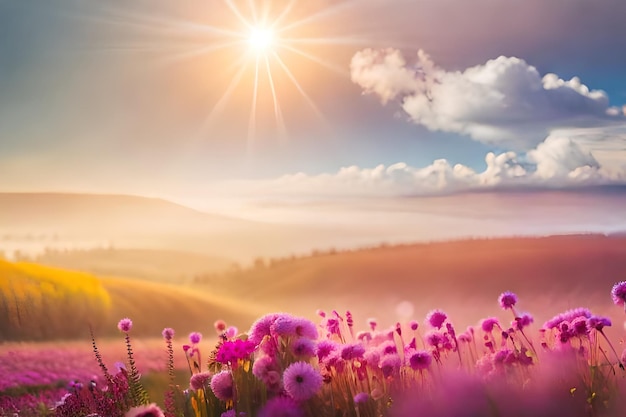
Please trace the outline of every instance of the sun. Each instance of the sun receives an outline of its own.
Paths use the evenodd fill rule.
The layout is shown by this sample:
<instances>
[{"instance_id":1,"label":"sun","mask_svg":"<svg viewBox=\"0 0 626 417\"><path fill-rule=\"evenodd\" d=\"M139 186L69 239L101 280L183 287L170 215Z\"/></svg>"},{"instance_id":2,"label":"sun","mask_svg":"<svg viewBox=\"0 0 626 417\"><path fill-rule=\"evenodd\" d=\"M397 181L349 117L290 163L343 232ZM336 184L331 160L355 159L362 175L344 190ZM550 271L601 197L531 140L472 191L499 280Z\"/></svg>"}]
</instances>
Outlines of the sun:
<instances>
[{"instance_id":1,"label":"sun","mask_svg":"<svg viewBox=\"0 0 626 417\"><path fill-rule=\"evenodd\" d=\"M265 53L269 51L272 47L274 43L275 38L275 34L271 29L259 27L253 27L250 32L248 42L252 50L258 53Z\"/></svg>"}]
</instances>

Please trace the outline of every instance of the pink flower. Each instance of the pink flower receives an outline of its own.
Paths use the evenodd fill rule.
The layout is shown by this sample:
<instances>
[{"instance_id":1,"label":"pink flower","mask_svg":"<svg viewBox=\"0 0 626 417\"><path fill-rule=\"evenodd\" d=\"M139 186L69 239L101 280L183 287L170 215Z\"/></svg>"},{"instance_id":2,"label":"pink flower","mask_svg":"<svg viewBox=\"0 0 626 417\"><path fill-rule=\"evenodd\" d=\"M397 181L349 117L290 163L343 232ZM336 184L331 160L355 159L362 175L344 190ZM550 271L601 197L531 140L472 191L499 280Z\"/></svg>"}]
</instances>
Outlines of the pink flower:
<instances>
[{"instance_id":1,"label":"pink flower","mask_svg":"<svg viewBox=\"0 0 626 417\"><path fill-rule=\"evenodd\" d=\"M285 390L291 398L297 401L305 401L312 397L320 390L323 381L319 372L314 369L311 365L305 362L295 362L285 369L283 376L283 381Z\"/></svg>"},{"instance_id":2,"label":"pink flower","mask_svg":"<svg viewBox=\"0 0 626 417\"><path fill-rule=\"evenodd\" d=\"M125 333L129 333L132 328L132 320L129 318L124 318L119 321L117 326L119 330Z\"/></svg>"}]
</instances>

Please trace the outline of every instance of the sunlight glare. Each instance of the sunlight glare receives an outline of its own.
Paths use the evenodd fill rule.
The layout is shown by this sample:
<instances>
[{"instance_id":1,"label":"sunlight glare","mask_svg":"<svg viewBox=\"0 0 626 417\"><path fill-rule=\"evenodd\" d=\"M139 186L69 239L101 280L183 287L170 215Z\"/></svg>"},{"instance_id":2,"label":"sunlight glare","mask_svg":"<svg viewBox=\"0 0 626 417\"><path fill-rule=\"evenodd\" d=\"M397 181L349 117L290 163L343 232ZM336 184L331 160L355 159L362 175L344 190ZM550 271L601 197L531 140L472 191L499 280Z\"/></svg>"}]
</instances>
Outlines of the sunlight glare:
<instances>
[{"instance_id":1,"label":"sunlight glare","mask_svg":"<svg viewBox=\"0 0 626 417\"><path fill-rule=\"evenodd\" d=\"M254 51L259 52L267 51L272 46L274 39L274 34L270 29L260 28L257 27L252 29L248 40L251 47Z\"/></svg>"}]
</instances>

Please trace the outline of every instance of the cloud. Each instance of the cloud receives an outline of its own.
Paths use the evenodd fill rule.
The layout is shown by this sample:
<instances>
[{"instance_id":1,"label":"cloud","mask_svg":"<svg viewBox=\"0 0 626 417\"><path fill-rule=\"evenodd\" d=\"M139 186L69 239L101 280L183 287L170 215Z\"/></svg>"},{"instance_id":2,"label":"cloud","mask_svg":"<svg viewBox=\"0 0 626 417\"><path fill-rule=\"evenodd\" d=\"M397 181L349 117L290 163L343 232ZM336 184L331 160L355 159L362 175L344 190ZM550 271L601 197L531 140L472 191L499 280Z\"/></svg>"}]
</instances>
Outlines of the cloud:
<instances>
[{"instance_id":1,"label":"cloud","mask_svg":"<svg viewBox=\"0 0 626 417\"><path fill-rule=\"evenodd\" d=\"M536 147L525 153L510 151L497 154L490 152L485 156L485 170L479 171L462 164L453 165L445 159L439 159L425 167L413 167L401 162L387 166L379 165L373 168L363 168L356 166L344 167L334 173L311 175L300 173L284 176L273 180L253 181L231 185L231 191L235 189L250 196L297 198L302 197L322 198L327 197L375 197L426 196L475 191L529 189L557 189L581 186L614 185L626 185L626 170L616 171L603 167L590 152L582 148L570 138L562 136L549 136Z\"/></svg>"},{"instance_id":2,"label":"cloud","mask_svg":"<svg viewBox=\"0 0 626 417\"><path fill-rule=\"evenodd\" d=\"M624 109L609 106L609 99L605 91L589 89L577 76L565 81L554 74L541 75L535 67L518 58L501 56L484 64L468 68L463 71L447 71L437 66L423 50L418 51L414 64L409 64L398 50L392 49L377 50L365 49L355 54L351 62L351 80L360 86L364 93L378 96L384 104L396 100L410 120L433 131L453 132L469 136L475 140L509 149L528 150L537 145L556 128L568 128L602 126L625 121Z\"/></svg>"}]
</instances>

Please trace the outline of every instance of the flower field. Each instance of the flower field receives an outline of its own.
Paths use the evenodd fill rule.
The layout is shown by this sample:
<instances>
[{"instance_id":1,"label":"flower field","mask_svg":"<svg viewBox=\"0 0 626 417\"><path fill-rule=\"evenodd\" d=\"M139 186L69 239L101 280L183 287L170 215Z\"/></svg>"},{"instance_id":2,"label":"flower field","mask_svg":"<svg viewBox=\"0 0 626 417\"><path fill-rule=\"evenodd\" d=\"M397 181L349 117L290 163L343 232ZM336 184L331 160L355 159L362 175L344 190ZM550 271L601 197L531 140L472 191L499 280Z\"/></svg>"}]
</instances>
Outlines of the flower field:
<instances>
[{"instance_id":1,"label":"flower field","mask_svg":"<svg viewBox=\"0 0 626 417\"><path fill-rule=\"evenodd\" d=\"M162 340L145 343L133 340L133 321L126 317L117 324L122 339L116 344L94 342L91 353L76 345L35 349L16 344L0 349L0 414L25 416L52 415L61 417L96 416L179 416L210 417L252 416L269 417L348 416L352 417L469 416L521 417L526 416L623 416L626 399L626 377L623 339L610 341L604 330L613 324L611 318L598 316L584 307L563 311L544 323L535 323L531 313L522 313L523 303L514 293L505 292L497 299L503 317L487 317L467 329L455 329L453 318L440 310L432 310L424 320L383 326L374 319L363 320L365 327L359 326L350 312L317 311L318 322L284 313L268 314L258 319L245 333L221 321L215 322L215 337L205 337L197 331L182 337L169 328L163 329ZM622 321L626 299L626 282L619 282L609 292L616 307L616 320ZM163 375L163 400L156 403L147 390L146 377L156 374ZM182 385L178 376L182 368L187 375Z\"/></svg>"}]
</instances>

